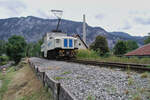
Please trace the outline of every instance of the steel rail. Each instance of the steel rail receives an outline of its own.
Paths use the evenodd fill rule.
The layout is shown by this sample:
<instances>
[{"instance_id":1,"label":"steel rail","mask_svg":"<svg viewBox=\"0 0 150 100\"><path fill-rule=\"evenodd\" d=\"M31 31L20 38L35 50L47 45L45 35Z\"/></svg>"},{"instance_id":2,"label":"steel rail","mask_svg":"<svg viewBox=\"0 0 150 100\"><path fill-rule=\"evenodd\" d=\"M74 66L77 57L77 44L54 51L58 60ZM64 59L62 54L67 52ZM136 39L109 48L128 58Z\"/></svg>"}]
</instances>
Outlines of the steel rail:
<instances>
[{"instance_id":1,"label":"steel rail","mask_svg":"<svg viewBox=\"0 0 150 100\"><path fill-rule=\"evenodd\" d=\"M141 71L150 71L150 67L147 66L150 66L150 65L146 64L141 64L127 63L122 63L108 62L93 61L89 60L77 60L73 59L75 60L61 60L63 61L77 63L88 65L102 66L107 67L112 67L113 68L117 67L127 69L129 69Z\"/></svg>"}]
</instances>

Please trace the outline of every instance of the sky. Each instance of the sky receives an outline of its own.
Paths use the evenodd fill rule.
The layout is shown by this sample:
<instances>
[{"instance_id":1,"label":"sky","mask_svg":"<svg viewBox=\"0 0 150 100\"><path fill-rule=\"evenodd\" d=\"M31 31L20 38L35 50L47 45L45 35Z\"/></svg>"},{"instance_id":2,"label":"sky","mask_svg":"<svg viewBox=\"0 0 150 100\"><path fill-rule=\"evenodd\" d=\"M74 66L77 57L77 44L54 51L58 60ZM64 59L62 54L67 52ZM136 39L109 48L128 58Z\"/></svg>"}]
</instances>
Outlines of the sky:
<instances>
[{"instance_id":1,"label":"sky","mask_svg":"<svg viewBox=\"0 0 150 100\"><path fill-rule=\"evenodd\" d=\"M84 13L86 16L86 21L88 25L95 27L101 27L110 32L115 31L119 31L126 32L134 36L143 36L148 35L146 34L150 32L150 0L0 0L0 19L3 19L13 17L19 17L34 16L38 17L51 19L52 18L56 18L51 11L53 9L60 10L64 10L62 18L65 19L76 21L80 21L81 22L83 18L82 17Z\"/></svg>"}]
</instances>

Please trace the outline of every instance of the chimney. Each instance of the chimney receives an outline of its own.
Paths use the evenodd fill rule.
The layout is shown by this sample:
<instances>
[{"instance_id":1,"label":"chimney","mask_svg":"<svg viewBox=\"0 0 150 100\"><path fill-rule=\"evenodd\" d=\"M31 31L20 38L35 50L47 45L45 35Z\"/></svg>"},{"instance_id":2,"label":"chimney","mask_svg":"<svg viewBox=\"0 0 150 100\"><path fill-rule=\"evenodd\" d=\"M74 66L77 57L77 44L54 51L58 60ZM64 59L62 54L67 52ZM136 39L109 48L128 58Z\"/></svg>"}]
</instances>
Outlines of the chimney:
<instances>
[{"instance_id":1,"label":"chimney","mask_svg":"<svg viewBox=\"0 0 150 100\"><path fill-rule=\"evenodd\" d=\"M86 45L86 25L85 14L83 16L83 40L85 43Z\"/></svg>"}]
</instances>

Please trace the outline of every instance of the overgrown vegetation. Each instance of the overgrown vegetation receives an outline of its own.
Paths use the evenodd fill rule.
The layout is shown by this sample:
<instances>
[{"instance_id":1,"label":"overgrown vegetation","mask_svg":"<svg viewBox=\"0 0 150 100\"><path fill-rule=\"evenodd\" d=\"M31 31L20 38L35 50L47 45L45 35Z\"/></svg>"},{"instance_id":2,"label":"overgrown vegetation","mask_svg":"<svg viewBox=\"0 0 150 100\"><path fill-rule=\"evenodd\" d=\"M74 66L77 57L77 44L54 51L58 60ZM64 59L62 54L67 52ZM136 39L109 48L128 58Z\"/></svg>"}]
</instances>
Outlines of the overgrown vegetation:
<instances>
[{"instance_id":1,"label":"overgrown vegetation","mask_svg":"<svg viewBox=\"0 0 150 100\"><path fill-rule=\"evenodd\" d=\"M15 36L13 36L9 38L7 43L6 46L6 51L8 52L6 52L10 59L15 61L16 64L19 63L20 59L21 61L21 58L25 57L25 49L27 44L26 43L26 42L23 37L14 35Z\"/></svg>"},{"instance_id":2,"label":"overgrown vegetation","mask_svg":"<svg viewBox=\"0 0 150 100\"><path fill-rule=\"evenodd\" d=\"M78 50L77 54L76 58L77 56L77 59L94 60L105 62L117 62L126 63L130 63L145 64L150 64L150 58L140 58L134 57L130 58L124 57L118 57L114 55L110 55L106 57L107 56L99 56L99 55L96 51L90 50Z\"/></svg>"},{"instance_id":3,"label":"overgrown vegetation","mask_svg":"<svg viewBox=\"0 0 150 100\"><path fill-rule=\"evenodd\" d=\"M76 55L78 59L96 59L100 58L99 54L95 51L91 50L78 50L77 55Z\"/></svg>"},{"instance_id":4,"label":"overgrown vegetation","mask_svg":"<svg viewBox=\"0 0 150 100\"><path fill-rule=\"evenodd\" d=\"M9 61L9 58L6 56L0 56L0 65L4 65L8 63L7 62Z\"/></svg>"},{"instance_id":5,"label":"overgrown vegetation","mask_svg":"<svg viewBox=\"0 0 150 100\"><path fill-rule=\"evenodd\" d=\"M125 41L127 48L127 52L129 52L138 48L139 47L137 43L136 42L132 40L127 40L129 41Z\"/></svg>"},{"instance_id":6,"label":"overgrown vegetation","mask_svg":"<svg viewBox=\"0 0 150 100\"><path fill-rule=\"evenodd\" d=\"M131 40L126 41L120 40L118 40L118 41L115 45L112 51L113 51L114 55L119 55L120 56L130 51L134 50L138 48L138 45L135 41ZM108 55L110 50L109 51L108 44L108 43L105 37L103 36L97 36L94 42L90 45L90 49L91 49L97 52L100 56L104 56Z\"/></svg>"},{"instance_id":7,"label":"overgrown vegetation","mask_svg":"<svg viewBox=\"0 0 150 100\"><path fill-rule=\"evenodd\" d=\"M128 51L126 43L124 41L120 40L116 43L116 44L114 48L114 54L117 55L122 55L126 53L127 53L127 49Z\"/></svg>"},{"instance_id":8,"label":"overgrown vegetation","mask_svg":"<svg viewBox=\"0 0 150 100\"><path fill-rule=\"evenodd\" d=\"M28 65L29 64L25 64L23 68L22 68L17 71L16 72L15 67L12 67L8 69L6 75L3 75L0 71L0 80L2 80L2 87L0 89L0 100L52 100L51 94L47 93L46 89L43 87L42 83L38 80L33 72Z\"/></svg>"},{"instance_id":9,"label":"overgrown vegetation","mask_svg":"<svg viewBox=\"0 0 150 100\"><path fill-rule=\"evenodd\" d=\"M142 98L139 94L135 94L133 97L133 100L142 100Z\"/></svg>"},{"instance_id":10,"label":"overgrown vegetation","mask_svg":"<svg viewBox=\"0 0 150 100\"><path fill-rule=\"evenodd\" d=\"M64 77L54 77L55 81L56 80L66 79Z\"/></svg>"},{"instance_id":11,"label":"overgrown vegetation","mask_svg":"<svg viewBox=\"0 0 150 100\"><path fill-rule=\"evenodd\" d=\"M93 95L89 94L87 98L87 100L95 100L95 97Z\"/></svg>"},{"instance_id":12,"label":"overgrown vegetation","mask_svg":"<svg viewBox=\"0 0 150 100\"><path fill-rule=\"evenodd\" d=\"M52 100L50 94L48 94L48 91L47 93L46 88L41 88L40 90L33 93L30 93L32 94L28 96L24 96L19 99L20 100Z\"/></svg>"},{"instance_id":13,"label":"overgrown vegetation","mask_svg":"<svg viewBox=\"0 0 150 100\"><path fill-rule=\"evenodd\" d=\"M144 40L144 44L146 44L150 43L150 33L148 33L148 37Z\"/></svg>"},{"instance_id":14,"label":"overgrown vegetation","mask_svg":"<svg viewBox=\"0 0 150 100\"><path fill-rule=\"evenodd\" d=\"M31 57L35 56L36 57L40 57L41 56L41 52L40 49L41 51L42 40L40 40L35 43L28 43L26 49L26 55L27 57Z\"/></svg>"},{"instance_id":15,"label":"overgrown vegetation","mask_svg":"<svg viewBox=\"0 0 150 100\"><path fill-rule=\"evenodd\" d=\"M101 35L97 36L95 41L90 45L90 48L95 51L100 55L102 56L109 52L108 43L105 37L103 36L99 36Z\"/></svg>"},{"instance_id":16,"label":"overgrown vegetation","mask_svg":"<svg viewBox=\"0 0 150 100\"><path fill-rule=\"evenodd\" d=\"M132 77L129 77L128 80L128 85L133 85L134 83L134 81Z\"/></svg>"},{"instance_id":17,"label":"overgrown vegetation","mask_svg":"<svg viewBox=\"0 0 150 100\"><path fill-rule=\"evenodd\" d=\"M148 72L145 72L141 74L141 78L147 78L149 76Z\"/></svg>"},{"instance_id":18,"label":"overgrown vegetation","mask_svg":"<svg viewBox=\"0 0 150 100\"><path fill-rule=\"evenodd\" d=\"M97 36L95 41L90 45L90 50L79 50L77 54L77 58L79 59L83 59L96 60L110 62L116 62L131 63L148 64L150 64L150 58L142 58L140 59L136 57L129 58L123 57L117 57L119 54L119 56L124 54L137 48L138 48L137 42L129 40L127 41L120 41L120 39L112 50L109 50L107 41L105 37L101 36ZM39 42L31 43L26 43L25 39L23 37L14 35L8 39L8 42L6 42L2 40L0 40L0 55L7 54L8 57L4 57L4 59L6 60L0 63L0 65L2 65L7 63L7 59L5 59L9 57L10 60L14 60L17 64L19 62L21 58L26 57L31 57L35 56L36 57L40 57L41 55L40 49L41 49L42 40L37 41ZM3 61L3 56L2 59ZM1 60L1 56L0 59ZM5 52L6 51L8 52Z\"/></svg>"},{"instance_id":19,"label":"overgrown vegetation","mask_svg":"<svg viewBox=\"0 0 150 100\"><path fill-rule=\"evenodd\" d=\"M0 56L3 56L1 55L6 53L6 42L4 40L0 40Z\"/></svg>"},{"instance_id":20,"label":"overgrown vegetation","mask_svg":"<svg viewBox=\"0 0 150 100\"><path fill-rule=\"evenodd\" d=\"M42 40L37 41L39 42L31 43L27 43L24 38L25 37L14 35L8 39L8 42L4 41L5 40L0 40L0 61L4 59L9 57L10 60L16 61L15 62L17 65L21 59L21 58L26 57L34 57L32 56L40 57L41 55L40 49L41 49ZM6 63L4 60L1 64L0 62L0 65L6 64ZM7 55L8 57L6 57Z\"/></svg>"},{"instance_id":21,"label":"overgrown vegetation","mask_svg":"<svg viewBox=\"0 0 150 100\"><path fill-rule=\"evenodd\" d=\"M70 71L66 71L61 74L63 75L72 73Z\"/></svg>"},{"instance_id":22,"label":"overgrown vegetation","mask_svg":"<svg viewBox=\"0 0 150 100\"><path fill-rule=\"evenodd\" d=\"M7 72L8 72L5 76L1 71L0 74L0 80L2 81L2 85L0 89L0 100L2 100L4 93L8 90L8 86L14 74L15 76L16 73L14 69L14 67L12 67L8 69Z\"/></svg>"},{"instance_id":23,"label":"overgrown vegetation","mask_svg":"<svg viewBox=\"0 0 150 100\"><path fill-rule=\"evenodd\" d=\"M120 40L118 41L112 50L109 50L107 41L105 37L101 36L97 36L95 41L90 45L90 50L78 50L77 57L77 59L81 59L96 60L106 62L114 62L131 63L146 64L150 64L150 58L140 58L140 59L136 57L129 58L122 56L126 53L129 52L138 48L138 46L136 42L131 40L126 41Z\"/></svg>"}]
</instances>

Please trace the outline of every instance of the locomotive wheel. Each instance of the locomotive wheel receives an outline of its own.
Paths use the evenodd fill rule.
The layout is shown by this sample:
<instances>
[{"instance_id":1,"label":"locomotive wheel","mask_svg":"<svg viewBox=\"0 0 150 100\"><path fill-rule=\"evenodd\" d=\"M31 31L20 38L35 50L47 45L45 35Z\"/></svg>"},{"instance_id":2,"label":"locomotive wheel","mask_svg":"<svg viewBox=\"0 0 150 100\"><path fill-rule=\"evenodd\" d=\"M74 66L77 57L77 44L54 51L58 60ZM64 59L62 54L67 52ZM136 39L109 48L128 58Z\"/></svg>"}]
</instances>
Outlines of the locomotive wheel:
<instances>
[{"instance_id":1,"label":"locomotive wheel","mask_svg":"<svg viewBox=\"0 0 150 100\"><path fill-rule=\"evenodd\" d=\"M52 51L48 51L47 54L47 58L49 59L53 59Z\"/></svg>"}]
</instances>

